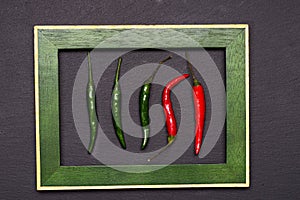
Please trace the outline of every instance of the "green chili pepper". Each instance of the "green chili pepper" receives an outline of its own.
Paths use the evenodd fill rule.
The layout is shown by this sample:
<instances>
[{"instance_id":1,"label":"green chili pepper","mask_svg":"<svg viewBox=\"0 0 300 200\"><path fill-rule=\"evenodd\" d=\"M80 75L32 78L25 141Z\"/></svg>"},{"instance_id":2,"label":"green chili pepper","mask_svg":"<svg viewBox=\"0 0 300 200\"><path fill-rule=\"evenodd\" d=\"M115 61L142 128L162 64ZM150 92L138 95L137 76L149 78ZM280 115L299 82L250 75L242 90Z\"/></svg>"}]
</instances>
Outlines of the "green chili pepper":
<instances>
[{"instance_id":1,"label":"green chili pepper","mask_svg":"<svg viewBox=\"0 0 300 200\"><path fill-rule=\"evenodd\" d=\"M87 95L87 102L89 118L90 130L90 140L88 148L88 153L92 153L94 146L96 138L98 125L97 117L96 113L95 100L95 89L92 72L92 68L91 63L90 54L88 51L88 78L87 91L86 89Z\"/></svg>"},{"instance_id":2,"label":"green chili pepper","mask_svg":"<svg viewBox=\"0 0 300 200\"><path fill-rule=\"evenodd\" d=\"M126 149L126 145L124 135L122 130L121 115L121 92L119 84L119 79L120 67L122 62L122 58L119 58L118 60L118 64L115 77L114 86L112 94L112 111L114 126L116 134L123 149Z\"/></svg>"},{"instance_id":3,"label":"green chili pepper","mask_svg":"<svg viewBox=\"0 0 300 200\"><path fill-rule=\"evenodd\" d=\"M143 135L143 140L142 142L141 149L143 149L146 147L150 133L149 122L150 124L149 113L149 105L150 91L152 83L153 80L158 70L163 63L172 58L170 56L168 57L159 63L159 64L151 76L146 80L141 88L139 100L140 114L140 118L142 127Z\"/></svg>"}]
</instances>

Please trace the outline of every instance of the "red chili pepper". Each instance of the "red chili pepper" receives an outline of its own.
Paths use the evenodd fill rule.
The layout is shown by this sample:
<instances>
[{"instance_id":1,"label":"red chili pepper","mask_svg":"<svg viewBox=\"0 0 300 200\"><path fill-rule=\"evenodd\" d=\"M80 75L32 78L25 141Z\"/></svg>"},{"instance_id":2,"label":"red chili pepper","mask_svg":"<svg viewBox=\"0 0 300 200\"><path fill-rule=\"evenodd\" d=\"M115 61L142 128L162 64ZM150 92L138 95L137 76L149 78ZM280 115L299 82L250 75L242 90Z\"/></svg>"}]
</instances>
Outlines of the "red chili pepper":
<instances>
[{"instance_id":1,"label":"red chili pepper","mask_svg":"<svg viewBox=\"0 0 300 200\"><path fill-rule=\"evenodd\" d=\"M199 154L202 143L203 132L205 115L205 100L203 87L200 85L196 85L194 79L194 84L193 88L194 94L194 100L195 118L196 123L195 134L195 154L197 155Z\"/></svg>"},{"instance_id":2,"label":"red chili pepper","mask_svg":"<svg viewBox=\"0 0 300 200\"><path fill-rule=\"evenodd\" d=\"M195 77L193 70L189 61L188 55L186 51L186 56L189 69L191 74L193 78L193 96L194 100L195 120L196 124L195 131L195 154L198 155L200 151L202 143L203 132L205 117L205 109L206 111L205 100L204 91L202 86L198 80Z\"/></svg>"},{"instance_id":3,"label":"red chili pepper","mask_svg":"<svg viewBox=\"0 0 300 200\"><path fill-rule=\"evenodd\" d=\"M164 110L166 118L166 125L168 133L168 143L170 143L175 137L177 133L176 119L174 113L170 96L171 89L180 82L185 79L189 77L189 74L184 74L180 76L175 78L168 83L165 87L163 91L162 99L162 103Z\"/></svg>"},{"instance_id":4,"label":"red chili pepper","mask_svg":"<svg viewBox=\"0 0 300 200\"><path fill-rule=\"evenodd\" d=\"M174 113L170 96L171 89L175 86L180 82L185 79L189 77L189 74L184 74L180 76L179 76L168 82L163 91L162 98L162 103L164 110L164 111L166 118L166 124L168 135L168 144L162 148L159 152L147 160L149 162L160 154L164 151L172 144L176 137L177 131L176 119Z\"/></svg>"}]
</instances>

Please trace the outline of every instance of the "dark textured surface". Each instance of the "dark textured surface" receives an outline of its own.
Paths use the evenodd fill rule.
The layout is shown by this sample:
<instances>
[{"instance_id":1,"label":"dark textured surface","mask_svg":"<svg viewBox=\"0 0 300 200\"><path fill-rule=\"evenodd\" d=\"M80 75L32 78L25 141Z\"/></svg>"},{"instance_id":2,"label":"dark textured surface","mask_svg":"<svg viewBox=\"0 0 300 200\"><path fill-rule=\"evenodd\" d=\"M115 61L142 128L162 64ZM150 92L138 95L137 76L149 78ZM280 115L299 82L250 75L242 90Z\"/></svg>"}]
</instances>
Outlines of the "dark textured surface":
<instances>
[{"instance_id":1,"label":"dark textured surface","mask_svg":"<svg viewBox=\"0 0 300 200\"><path fill-rule=\"evenodd\" d=\"M76 166L102 164L88 154L80 139L75 127L72 110L72 98L73 86L76 75L79 68L87 54L86 51L68 51L61 51L59 55L60 63L60 109L61 159L61 164L67 166L75 165ZM107 69L104 73L98 84L96 91L96 100L98 119L100 124L106 135L115 145L120 147L119 143L115 134L112 122L111 110L111 96L117 61L114 61ZM182 73L187 73L186 62L184 59L173 53L165 51L152 50L146 50L132 51L122 56L122 68L120 76L122 76L131 69L144 63L156 63L172 54L172 58L166 64ZM178 159L173 164L220 163L226 163L226 158L225 133L224 129L216 145L213 150L209 155L202 159L198 159L194 154L194 144L192 143L186 152ZM141 139L133 137L125 133L127 147L127 151L140 153L149 152L160 149L167 144L167 132L165 127L150 139L147 147L144 151L140 151ZM205 49L209 54L216 64L224 80L225 78L225 53L224 49ZM132 118L135 123L140 124L139 119L139 90L136 90L130 99L129 110ZM151 92L150 105L157 104L161 104L161 95L164 87L157 85L152 85ZM174 111L179 128L180 116L180 106L177 98L173 94L172 99ZM210 122L211 108L209 93L206 96L207 101L206 105L207 109L206 116L206 128ZM206 91L208 91L204 82L201 78L200 74L195 74L202 83ZM194 49L193 51L203 51ZM95 64L94 67L100 67Z\"/></svg>"},{"instance_id":2,"label":"dark textured surface","mask_svg":"<svg viewBox=\"0 0 300 200\"><path fill-rule=\"evenodd\" d=\"M190 198L227 199L295 199L300 195L299 150L299 130L300 98L299 89L300 85L299 50L299 1L226 1L226 4L219 1L159 1L76 1L11 1L5 0L0 2L0 47L2 51L0 59L1 72L0 77L1 92L0 105L0 149L1 153L0 172L0 199L98 199L114 199L124 197L134 199L186 199ZM250 89L251 165L251 187L247 189L215 189L139 190L40 192L35 192L35 135L33 73L33 26L37 24L207 24L209 23L248 23L250 27Z\"/></svg>"}]
</instances>

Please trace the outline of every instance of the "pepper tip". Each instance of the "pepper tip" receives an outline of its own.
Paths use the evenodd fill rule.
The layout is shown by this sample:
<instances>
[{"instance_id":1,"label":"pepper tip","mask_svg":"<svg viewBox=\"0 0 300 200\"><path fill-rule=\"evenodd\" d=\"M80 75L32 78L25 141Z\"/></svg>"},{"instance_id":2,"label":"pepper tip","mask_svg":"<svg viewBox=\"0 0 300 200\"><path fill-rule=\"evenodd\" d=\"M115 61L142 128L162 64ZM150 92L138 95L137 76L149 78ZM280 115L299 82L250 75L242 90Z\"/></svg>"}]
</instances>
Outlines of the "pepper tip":
<instances>
[{"instance_id":1,"label":"pepper tip","mask_svg":"<svg viewBox=\"0 0 300 200\"><path fill-rule=\"evenodd\" d=\"M122 146L121 147L124 149L126 149L126 144L124 143L120 145Z\"/></svg>"},{"instance_id":2,"label":"pepper tip","mask_svg":"<svg viewBox=\"0 0 300 200\"><path fill-rule=\"evenodd\" d=\"M142 145L141 148L141 150L144 150L146 146L144 145Z\"/></svg>"}]
</instances>

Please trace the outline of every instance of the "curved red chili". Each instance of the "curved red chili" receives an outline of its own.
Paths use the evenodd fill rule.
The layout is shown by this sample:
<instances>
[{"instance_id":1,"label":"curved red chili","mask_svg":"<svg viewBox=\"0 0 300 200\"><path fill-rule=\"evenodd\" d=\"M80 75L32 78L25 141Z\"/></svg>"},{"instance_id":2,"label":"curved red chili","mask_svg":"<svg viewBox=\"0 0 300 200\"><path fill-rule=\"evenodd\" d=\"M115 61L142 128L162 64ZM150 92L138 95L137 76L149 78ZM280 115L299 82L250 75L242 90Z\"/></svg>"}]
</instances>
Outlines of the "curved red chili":
<instances>
[{"instance_id":1,"label":"curved red chili","mask_svg":"<svg viewBox=\"0 0 300 200\"><path fill-rule=\"evenodd\" d=\"M202 143L203 133L204 124L205 118L205 112L206 108L205 101L205 97L203 88L199 81L197 80L195 76L190 62L189 63L189 58L187 52L186 52L185 56L186 56L189 69L193 79L193 96L194 100L195 120L196 124L195 131L195 144L194 142L195 148L195 154L198 155L200 151Z\"/></svg>"},{"instance_id":2,"label":"curved red chili","mask_svg":"<svg viewBox=\"0 0 300 200\"><path fill-rule=\"evenodd\" d=\"M164 110L164 111L166 118L166 124L168 135L168 144L162 148L159 152L147 160L149 162L156 157L170 146L173 142L176 137L177 131L176 119L174 113L170 96L171 89L175 86L180 82L185 79L189 77L189 74L184 74L180 76L179 76L168 82L163 91L162 98L162 103Z\"/></svg>"},{"instance_id":3,"label":"curved red chili","mask_svg":"<svg viewBox=\"0 0 300 200\"><path fill-rule=\"evenodd\" d=\"M175 86L180 82L185 79L189 77L189 74L184 74L182 75L177 77L170 81L165 87L163 91L162 99L162 103L164 110L164 111L166 118L166 125L168 133L168 143L170 143L175 137L177 133L177 129L176 120L172 106L172 104L170 96L171 89Z\"/></svg>"}]
</instances>

